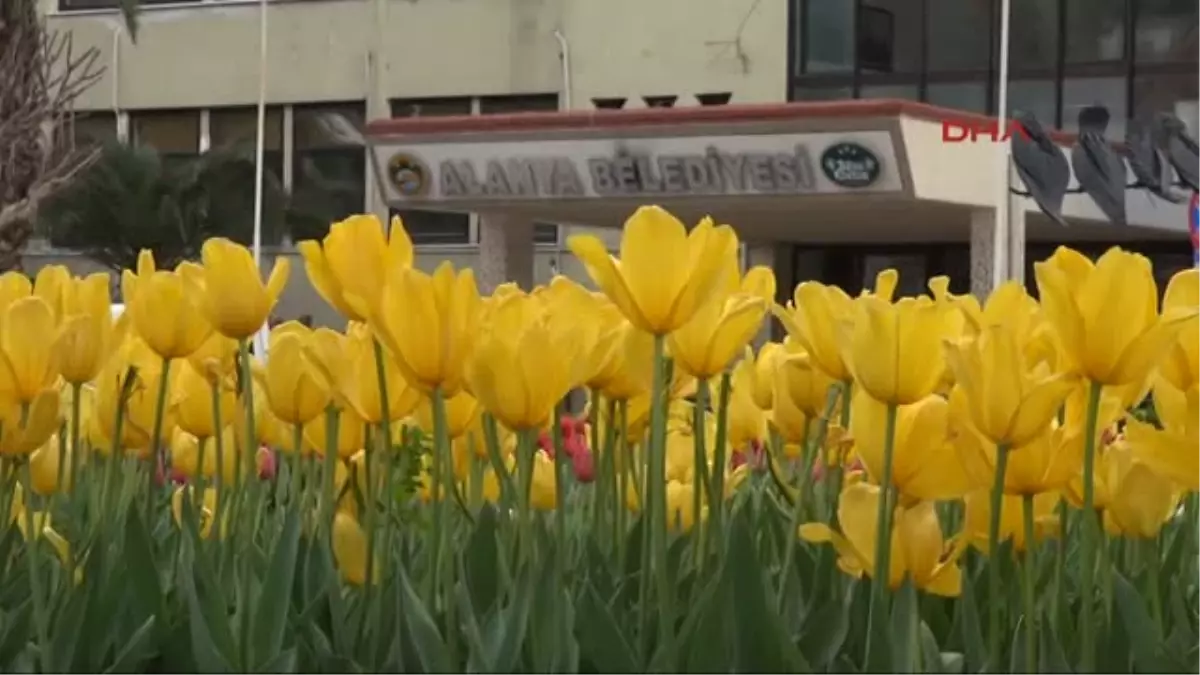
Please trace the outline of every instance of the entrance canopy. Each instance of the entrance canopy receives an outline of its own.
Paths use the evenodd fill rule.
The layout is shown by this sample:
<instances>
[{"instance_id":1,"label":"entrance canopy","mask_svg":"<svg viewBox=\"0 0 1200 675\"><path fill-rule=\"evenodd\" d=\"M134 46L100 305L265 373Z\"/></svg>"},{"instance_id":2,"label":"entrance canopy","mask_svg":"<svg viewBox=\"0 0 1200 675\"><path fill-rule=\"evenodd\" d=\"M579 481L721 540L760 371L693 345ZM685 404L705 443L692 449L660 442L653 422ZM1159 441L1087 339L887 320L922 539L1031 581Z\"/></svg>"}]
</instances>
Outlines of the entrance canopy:
<instances>
[{"instance_id":1,"label":"entrance canopy","mask_svg":"<svg viewBox=\"0 0 1200 675\"><path fill-rule=\"evenodd\" d=\"M393 208L485 212L544 222L594 226L619 226L638 204L657 203L689 222L707 214L736 226L745 238L793 242L906 242L967 240L971 213L993 208L998 200L999 144L986 136L955 142L959 129L995 126L991 118L906 101L864 100L843 102L584 111L380 120L368 125L368 137L380 191ZM1027 214L1027 238L1058 241L1181 238L1187 233L1186 209L1131 192L1128 199L1129 228L1110 226L1086 196L1068 196L1063 213L1075 227L1063 228L1043 217L1030 199L1014 199L1014 208ZM1075 140L1067 134L1055 138L1066 149ZM1022 187L1013 172L1013 187Z\"/></svg>"}]
</instances>

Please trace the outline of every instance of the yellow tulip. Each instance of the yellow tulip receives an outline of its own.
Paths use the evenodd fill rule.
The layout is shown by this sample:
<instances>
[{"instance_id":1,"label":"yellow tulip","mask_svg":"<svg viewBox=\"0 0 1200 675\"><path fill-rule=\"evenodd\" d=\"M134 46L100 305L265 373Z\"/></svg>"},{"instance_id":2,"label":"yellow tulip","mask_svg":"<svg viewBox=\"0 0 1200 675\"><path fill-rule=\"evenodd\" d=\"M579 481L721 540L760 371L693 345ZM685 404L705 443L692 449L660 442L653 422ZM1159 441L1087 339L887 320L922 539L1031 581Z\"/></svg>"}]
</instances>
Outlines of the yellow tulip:
<instances>
[{"instance_id":1,"label":"yellow tulip","mask_svg":"<svg viewBox=\"0 0 1200 675\"><path fill-rule=\"evenodd\" d=\"M213 387L205 375L196 370L189 362L185 362L179 369L178 377L173 382L173 395L171 399L174 404L177 424L185 431L198 437L207 438L215 435L218 428L214 413L214 402ZM233 421L237 411L237 395L235 389L235 383L226 378L216 384L217 390L216 403L220 413L220 421L222 426Z\"/></svg>"},{"instance_id":2,"label":"yellow tulip","mask_svg":"<svg viewBox=\"0 0 1200 675\"><path fill-rule=\"evenodd\" d=\"M298 334L286 332L272 338L262 382L270 412L283 423L289 425L304 425L322 416L332 398L317 369L305 354L305 338Z\"/></svg>"},{"instance_id":3,"label":"yellow tulip","mask_svg":"<svg viewBox=\"0 0 1200 675\"><path fill-rule=\"evenodd\" d=\"M619 261L613 258L599 238L588 235L574 235L568 241L568 246L585 267L590 277L636 327L651 334L666 335L686 324L710 296L711 291L721 280L725 258L737 247L737 237L730 226L714 227L711 219L705 218L689 233L680 221L659 206L641 206L626 222L622 236Z\"/></svg>"},{"instance_id":4,"label":"yellow tulip","mask_svg":"<svg viewBox=\"0 0 1200 675\"><path fill-rule=\"evenodd\" d=\"M455 440L465 435L479 422L480 404L469 392L464 390L445 400L447 436L450 440ZM417 426L428 434L432 434L434 429L433 425L432 400L426 395L421 400L416 409L414 415Z\"/></svg>"},{"instance_id":5,"label":"yellow tulip","mask_svg":"<svg viewBox=\"0 0 1200 675\"><path fill-rule=\"evenodd\" d=\"M1200 382L1200 318L1193 316L1185 321L1176 340L1168 349L1166 356L1160 364L1160 374L1174 387L1185 392L1197 388ZM1200 304L1200 270L1190 268L1174 275L1167 286L1163 301L1163 314L1172 314L1196 309Z\"/></svg>"},{"instance_id":6,"label":"yellow tulip","mask_svg":"<svg viewBox=\"0 0 1200 675\"><path fill-rule=\"evenodd\" d=\"M191 367L211 382L215 382L223 378L234 376L237 363L238 347L237 341L216 332L212 332L199 348L187 357Z\"/></svg>"},{"instance_id":7,"label":"yellow tulip","mask_svg":"<svg viewBox=\"0 0 1200 675\"><path fill-rule=\"evenodd\" d=\"M385 375L388 399L386 407L382 401L378 375L379 364L376 354L374 338L364 324L353 324L344 345L346 360L346 369L341 375L344 390L349 403L368 423L379 425L385 417L390 421L402 418L412 413L421 400L421 393L409 384L403 375L394 357L385 351L382 352L382 365Z\"/></svg>"},{"instance_id":8,"label":"yellow tulip","mask_svg":"<svg viewBox=\"0 0 1200 675\"><path fill-rule=\"evenodd\" d=\"M986 326L976 339L947 344L947 358L960 388L969 404L967 409L973 424L992 444L1014 447L1023 445L1043 433L1072 389L1073 383L1061 374L1052 374L1046 366L1030 369L1021 352L1018 335L1013 329L999 325Z\"/></svg>"},{"instance_id":9,"label":"yellow tulip","mask_svg":"<svg viewBox=\"0 0 1200 675\"><path fill-rule=\"evenodd\" d=\"M839 329L842 322L851 319L853 312L853 300L838 287L825 285L815 282L803 282L795 289L793 301L786 308L775 306L772 311L781 322L789 334L812 358L815 365L836 381L848 381L852 378L843 356L841 344L843 337Z\"/></svg>"},{"instance_id":10,"label":"yellow tulip","mask_svg":"<svg viewBox=\"0 0 1200 675\"><path fill-rule=\"evenodd\" d=\"M33 295L43 300L51 308L55 323L60 323L65 318L66 300L72 281L72 276L68 268L62 265L48 265L41 268L35 276L32 292Z\"/></svg>"},{"instance_id":11,"label":"yellow tulip","mask_svg":"<svg viewBox=\"0 0 1200 675\"><path fill-rule=\"evenodd\" d=\"M126 452L142 457L148 455L154 416L157 406L157 393L161 369L138 368L129 370L132 359L132 347L127 346L105 366L96 381L95 407L92 420L98 437L106 441L96 448L106 456L113 451L111 443L115 442ZM129 394L124 404L120 438L114 438L116 417L123 387L131 376L133 380L128 384ZM170 429L173 425L168 412L164 412L163 429Z\"/></svg>"},{"instance_id":12,"label":"yellow tulip","mask_svg":"<svg viewBox=\"0 0 1200 675\"><path fill-rule=\"evenodd\" d=\"M351 408L344 408L337 411L336 439L328 439L327 436L329 431L326 414L318 415L304 425L303 432L304 440L314 448L318 456L324 457L331 440L336 454L346 460L364 447L364 426L366 422Z\"/></svg>"},{"instance_id":13,"label":"yellow tulip","mask_svg":"<svg viewBox=\"0 0 1200 675\"><path fill-rule=\"evenodd\" d=\"M476 353L467 374L470 388L484 407L502 424L516 431L542 428L552 416L554 408L575 383L571 365L578 363L574 350L575 331L563 322L553 322L545 309L527 297L514 294L495 307L490 320L476 346Z\"/></svg>"},{"instance_id":14,"label":"yellow tulip","mask_svg":"<svg viewBox=\"0 0 1200 675\"><path fill-rule=\"evenodd\" d=\"M554 462L544 452L536 451L532 466L532 474L530 500L530 504L533 508L544 511L554 510L557 504L556 483L556 471Z\"/></svg>"},{"instance_id":15,"label":"yellow tulip","mask_svg":"<svg viewBox=\"0 0 1200 675\"><path fill-rule=\"evenodd\" d=\"M1180 499L1180 491L1170 478L1162 475L1140 460L1125 440L1117 440L1096 455L1094 505L1102 513L1105 528L1110 534L1136 538L1154 538L1165 524L1174 514ZM1069 486L1067 497L1078 507L1082 502L1082 480L1077 478Z\"/></svg>"},{"instance_id":16,"label":"yellow tulip","mask_svg":"<svg viewBox=\"0 0 1200 675\"><path fill-rule=\"evenodd\" d=\"M1154 407L1163 429L1131 418L1127 422L1125 428L1126 439L1136 458L1160 474L1171 479L1182 488L1193 492L1200 491L1200 452L1196 451L1200 443L1200 391L1195 387L1182 391L1174 387L1164 375L1154 387Z\"/></svg>"},{"instance_id":17,"label":"yellow tulip","mask_svg":"<svg viewBox=\"0 0 1200 675\"><path fill-rule=\"evenodd\" d=\"M931 395L915 403L897 407L891 482L902 496L919 500L942 500L958 498L970 491L972 485L950 437L950 406L941 396ZM850 425L857 455L872 478L878 482L883 469L887 406L861 391L852 398Z\"/></svg>"},{"instance_id":18,"label":"yellow tulip","mask_svg":"<svg viewBox=\"0 0 1200 675\"><path fill-rule=\"evenodd\" d=\"M943 327L941 312L929 298L903 298L893 305L871 294L854 300L853 320L847 324L848 332L843 342L843 356L859 386L877 400L886 403L903 405L917 402L934 392L941 381L946 366L942 351Z\"/></svg>"},{"instance_id":19,"label":"yellow tulip","mask_svg":"<svg viewBox=\"0 0 1200 675\"><path fill-rule=\"evenodd\" d=\"M7 310L9 306L18 300L30 296L33 292L33 283L25 274L15 271L0 273L0 316Z\"/></svg>"},{"instance_id":20,"label":"yellow tulip","mask_svg":"<svg viewBox=\"0 0 1200 675\"><path fill-rule=\"evenodd\" d=\"M764 441L767 436L767 420L766 411L758 407L753 395L753 390L755 362L751 351L747 346L744 358L734 368L730 381L729 404L727 410L728 438L731 447L740 450L750 443Z\"/></svg>"},{"instance_id":21,"label":"yellow tulip","mask_svg":"<svg viewBox=\"0 0 1200 675\"><path fill-rule=\"evenodd\" d=\"M198 505L198 511L196 515L200 538L207 539L213 535L214 516L217 505L217 489L210 487L206 487L203 493L202 499ZM172 494L171 503L173 517L177 526L183 527L183 507L184 499L194 500L195 489L190 485L177 487ZM221 537L228 519L229 510L225 508L222 514L222 527L218 528L217 536Z\"/></svg>"},{"instance_id":22,"label":"yellow tulip","mask_svg":"<svg viewBox=\"0 0 1200 675\"><path fill-rule=\"evenodd\" d=\"M332 546L335 562L340 575L346 582L359 587L367 582L368 543L366 534L356 518L348 513L340 511L335 514L332 530ZM377 565L372 575L377 581L379 570Z\"/></svg>"},{"instance_id":23,"label":"yellow tulip","mask_svg":"<svg viewBox=\"0 0 1200 675\"><path fill-rule=\"evenodd\" d=\"M960 545L949 545L944 541L934 502L922 501L910 506L897 505L893 519L888 585L893 590L899 588L907 576L916 588L938 596L957 597L961 594L962 574L957 562L964 548ZM805 540L815 543L831 543L839 553L838 568L853 577L872 576L875 568L877 515L880 493L878 486L862 482L846 485L838 501L838 519L842 533L835 532L825 523L808 523L801 526L798 533Z\"/></svg>"},{"instance_id":24,"label":"yellow tulip","mask_svg":"<svg viewBox=\"0 0 1200 675\"><path fill-rule=\"evenodd\" d=\"M689 532L695 524L694 503L694 485L691 481L670 480L666 486L666 500L668 524L673 531L684 533ZM701 508L701 520L705 520L708 510L708 506L704 504Z\"/></svg>"},{"instance_id":25,"label":"yellow tulip","mask_svg":"<svg viewBox=\"0 0 1200 675\"><path fill-rule=\"evenodd\" d=\"M26 542L40 538L45 539L51 546L62 564L67 565L70 559L70 546L64 537L53 528L51 514L44 511L32 511L26 519L24 504L20 504L11 514L14 519L23 538ZM29 524L27 520L32 522L33 530L36 534L31 538L28 529ZM82 569L76 571L76 584L81 580Z\"/></svg>"},{"instance_id":26,"label":"yellow tulip","mask_svg":"<svg viewBox=\"0 0 1200 675\"><path fill-rule=\"evenodd\" d=\"M69 279L63 291L61 327L56 340L55 349L63 378L69 383L78 384L91 381L96 377L120 338L115 330L109 299L110 280L108 274L96 273L82 279Z\"/></svg>"},{"instance_id":27,"label":"yellow tulip","mask_svg":"<svg viewBox=\"0 0 1200 675\"><path fill-rule=\"evenodd\" d=\"M397 364L410 383L427 392L439 387L447 398L454 396L463 386L464 373L479 327L480 298L472 271L468 269L456 273L449 262L443 262L432 276L410 268L396 267L391 269L385 282L378 307L372 309L369 324L376 335L396 359Z\"/></svg>"},{"instance_id":28,"label":"yellow tulip","mask_svg":"<svg viewBox=\"0 0 1200 675\"><path fill-rule=\"evenodd\" d=\"M835 381L817 367L808 354L784 354L773 374L773 392L770 424L787 444L800 444L807 441L807 434L813 421L824 415L830 388Z\"/></svg>"},{"instance_id":29,"label":"yellow tulip","mask_svg":"<svg viewBox=\"0 0 1200 675\"><path fill-rule=\"evenodd\" d=\"M71 462L70 447L64 450L61 446L58 434L54 434L30 455L30 473L33 490L36 494L47 496L61 490L70 490L70 477L66 468ZM65 484L60 486L59 481L60 463L63 467L63 479Z\"/></svg>"},{"instance_id":30,"label":"yellow tulip","mask_svg":"<svg viewBox=\"0 0 1200 675\"><path fill-rule=\"evenodd\" d=\"M0 407L0 455L11 458L27 456L46 443L59 428L59 392L54 389L45 389L23 410L22 404L3 403Z\"/></svg>"},{"instance_id":31,"label":"yellow tulip","mask_svg":"<svg viewBox=\"0 0 1200 675\"><path fill-rule=\"evenodd\" d=\"M55 318L50 306L41 297L31 296L14 301L0 317L0 401L15 401L24 405L32 402L44 389L55 386L59 376L59 359L53 344L56 331Z\"/></svg>"},{"instance_id":32,"label":"yellow tulip","mask_svg":"<svg viewBox=\"0 0 1200 675\"><path fill-rule=\"evenodd\" d=\"M286 285L289 273L289 261L284 257L277 258L267 282L263 283L260 272L250 251L245 247L223 238L213 238L205 241L201 251L204 273L200 303L208 320L216 331L232 339L243 340L249 338L266 325L269 316Z\"/></svg>"},{"instance_id":33,"label":"yellow tulip","mask_svg":"<svg viewBox=\"0 0 1200 675\"><path fill-rule=\"evenodd\" d=\"M318 294L341 314L353 321L365 322L370 314L370 308L378 302L388 271L400 267L412 267L414 258L413 245L399 217L392 217L389 233L385 236L383 225L375 214L353 215L332 225L322 242L302 240L297 247L304 260L307 276Z\"/></svg>"},{"instance_id":34,"label":"yellow tulip","mask_svg":"<svg viewBox=\"0 0 1200 675\"><path fill-rule=\"evenodd\" d=\"M218 444L215 437L200 438L177 427L171 437L170 444L170 459L172 468L190 480L194 480L202 470L205 477L211 479L218 476L218 465L220 465L220 478L227 484L233 484L240 464L240 443L234 425L230 424L223 429L220 438L220 458L218 462ZM200 461L200 445L204 444L203 467Z\"/></svg>"},{"instance_id":35,"label":"yellow tulip","mask_svg":"<svg viewBox=\"0 0 1200 675\"><path fill-rule=\"evenodd\" d=\"M1076 254L1057 253L1051 259L1034 265L1046 319L1053 325L1062 348L1065 367L1103 385L1121 385L1144 381L1177 338L1186 320L1196 315L1196 308L1179 309L1160 318L1156 312L1157 292L1149 261L1143 256L1112 247L1094 265Z\"/></svg>"},{"instance_id":36,"label":"yellow tulip","mask_svg":"<svg viewBox=\"0 0 1200 675\"><path fill-rule=\"evenodd\" d=\"M972 545L985 555L989 554L989 534L991 507L991 496L988 490L979 490L964 497L965 510L963 533ZM1024 525L1024 501L1021 495L1005 495L1002 499L998 542L1011 541L1014 553L1024 552L1027 547ZM1056 491L1037 494L1033 499L1035 543L1053 537L1059 531L1059 521L1056 510L1061 497Z\"/></svg>"},{"instance_id":37,"label":"yellow tulip","mask_svg":"<svg viewBox=\"0 0 1200 675\"><path fill-rule=\"evenodd\" d=\"M696 464L695 459L695 441L693 436L680 430L670 430L666 436L665 460L667 481L676 481L690 483L694 480ZM708 445L712 445L711 441Z\"/></svg>"},{"instance_id":38,"label":"yellow tulip","mask_svg":"<svg viewBox=\"0 0 1200 675\"><path fill-rule=\"evenodd\" d=\"M195 284L185 281L186 276L198 274L198 269L189 272L188 263L181 264L177 272L157 271L152 253L147 249L139 254L137 272L125 270L122 277L122 292L126 307L125 312L129 317L135 332L155 354L164 359L185 358L198 349L212 332L212 328L201 312L195 292L191 290Z\"/></svg>"},{"instance_id":39,"label":"yellow tulip","mask_svg":"<svg viewBox=\"0 0 1200 675\"><path fill-rule=\"evenodd\" d=\"M769 302L773 299L775 282L772 269L764 267L756 267L748 272L740 290L727 295L719 295L702 304L690 320L668 336L668 346L676 367L699 379L708 379L720 374L760 330Z\"/></svg>"}]
</instances>

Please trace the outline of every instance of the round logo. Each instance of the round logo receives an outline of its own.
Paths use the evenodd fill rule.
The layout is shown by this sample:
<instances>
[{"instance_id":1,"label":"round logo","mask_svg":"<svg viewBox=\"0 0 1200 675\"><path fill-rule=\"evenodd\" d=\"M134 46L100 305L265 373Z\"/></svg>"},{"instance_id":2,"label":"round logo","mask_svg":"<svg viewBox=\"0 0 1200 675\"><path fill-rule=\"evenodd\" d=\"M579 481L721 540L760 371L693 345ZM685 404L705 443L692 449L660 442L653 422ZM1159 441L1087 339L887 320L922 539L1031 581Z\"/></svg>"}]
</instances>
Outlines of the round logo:
<instances>
[{"instance_id":1,"label":"round logo","mask_svg":"<svg viewBox=\"0 0 1200 675\"><path fill-rule=\"evenodd\" d=\"M424 164L415 156L405 153L397 153L389 159L387 169L389 179L397 192L406 197L419 197L424 195L428 189L430 178L428 170Z\"/></svg>"},{"instance_id":2,"label":"round logo","mask_svg":"<svg viewBox=\"0 0 1200 675\"><path fill-rule=\"evenodd\" d=\"M856 143L840 142L829 147L821 154L821 166L824 174L833 183L846 188L862 188L870 186L878 179L881 171L881 162L870 150Z\"/></svg>"}]
</instances>

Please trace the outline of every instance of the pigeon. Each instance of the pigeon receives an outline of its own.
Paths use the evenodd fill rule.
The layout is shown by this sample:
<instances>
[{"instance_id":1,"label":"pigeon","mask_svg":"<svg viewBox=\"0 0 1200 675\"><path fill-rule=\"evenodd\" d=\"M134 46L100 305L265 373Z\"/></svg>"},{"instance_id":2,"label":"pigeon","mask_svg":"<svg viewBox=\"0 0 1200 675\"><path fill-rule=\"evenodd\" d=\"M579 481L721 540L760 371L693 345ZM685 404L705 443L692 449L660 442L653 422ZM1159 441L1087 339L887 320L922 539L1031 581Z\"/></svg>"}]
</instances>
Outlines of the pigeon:
<instances>
[{"instance_id":1,"label":"pigeon","mask_svg":"<svg viewBox=\"0 0 1200 675\"><path fill-rule=\"evenodd\" d=\"M1063 202L1070 178L1070 169L1065 155L1044 130L1033 114L1019 110L1013 116L1025 129L1025 134L1014 134L1011 138L1012 157L1018 174L1024 183L1028 191L1043 213L1059 224L1066 225L1062 215Z\"/></svg>"},{"instance_id":2,"label":"pigeon","mask_svg":"<svg viewBox=\"0 0 1200 675\"><path fill-rule=\"evenodd\" d=\"M1158 126L1160 146L1182 183L1194 192L1200 191L1200 154L1198 150L1197 141L1189 136L1185 124L1177 117L1168 113L1159 113L1158 118Z\"/></svg>"},{"instance_id":3,"label":"pigeon","mask_svg":"<svg viewBox=\"0 0 1200 675\"><path fill-rule=\"evenodd\" d=\"M1110 117L1106 108L1099 106L1088 106L1081 110L1078 117L1078 141L1071 153L1071 162L1077 182L1113 225L1127 225L1125 204L1126 174L1125 163L1104 137Z\"/></svg>"},{"instance_id":4,"label":"pigeon","mask_svg":"<svg viewBox=\"0 0 1200 675\"><path fill-rule=\"evenodd\" d=\"M1170 165L1164 153L1158 148L1158 135L1146 119L1136 119L1129 122L1126 132L1127 158L1130 168L1141 185L1162 199L1172 203L1181 203L1185 197L1173 192Z\"/></svg>"}]
</instances>

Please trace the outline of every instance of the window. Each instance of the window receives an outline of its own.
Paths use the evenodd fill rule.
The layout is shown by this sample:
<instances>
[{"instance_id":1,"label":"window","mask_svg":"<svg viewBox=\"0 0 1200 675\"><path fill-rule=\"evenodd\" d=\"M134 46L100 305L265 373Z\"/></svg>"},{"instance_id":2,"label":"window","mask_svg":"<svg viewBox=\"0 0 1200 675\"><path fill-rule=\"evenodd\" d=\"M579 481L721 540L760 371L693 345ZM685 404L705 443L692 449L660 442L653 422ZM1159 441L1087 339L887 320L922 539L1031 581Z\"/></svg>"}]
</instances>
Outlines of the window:
<instances>
[{"instance_id":1,"label":"window","mask_svg":"<svg viewBox=\"0 0 1200 675\"><path fill-rule=\"evenodd\" d=\"M717 93L706 93L696 94L695 97L701 106L718 106L728 104L731 100L732 96L732 92L721 92Z\"/></svg>"},{"instance_id":2,"label":"window","mask_svg":"<svg viewBox=\"0 0 1200 675\"><path fill-rule=\"evenodd\" d=\"M1193 0L1138 0L1135 39L1135 58L1140 63L1189 62L1195 59L1197 52L1197 3Z\"/></svg>"},{"instance_id":3,"label":"window","mask_svg":"<svg viewBox=\"0 0 1200 675\"><path fill-rule=\"evenodd\" d=\"M257 109L249 106L211 109L209 117L209 127L210 149L233 149L249 153L251 157L256 149L257 123ZM278 181L282 182L283 170L283 110L277 106L268 106L265 112L264 127L264 166Z\"/></svg>"},{"instance_id":4,"label":"window","mask_svg":"<svg viewBox=\"0 0 1200 675\"><path fill-rule=\"evenodd\" d=\"M798 42L803 52L800 62L805 72L851 72L854 66L855 35L854 24L854 0L806 0L803 5L805 33Z\"/></svg>"},{"instance_id":5,"label":"window","mask_svg":"<svg viewBox=\"0 0 1200 675\"><path fill-rule=\"evenodd\" d=\"M859 24L858 55L863 73L919 73L921 68L924 34L922 23L921 3L910 0L862 0L861 13Z\"/></svg>"},{"instance_id":6,"label":"window","mask_svg":"<svg viewBox=\"0 0 1200 675\"><path fill-rule=\"evenodd\" d=\"M955 82L953 83L931 83L927 86L926 99L930 104L951 108L980 113L987 112L987 91L986 84L982 82Z\"/></svg>"},{"instance_id":7,"label":"window","mask_svg":"<svg viewBox=\"0 0 1200 675\"><path fill-rule=\"evenodd\" d=\"M1057 127L1056 116L1055 83L1053 79L1010 80L1008 91L1008 111L1010 115L1018 111L1024 111L1033 114L1042 124L1046 129Z\"/></svg>"},{"instance_id":8,"label":"window","mask_svg":"<svg viewBox=\"0 0 1200 675\"><path fill-rule=\"evenodd\" d=\"M293 206L300 215L293 224L293 236L296 240L323 236L330 223L363 211L365 207L366 161L361 132L364 124L364 105L360 103L298 106L294 109L293 196Z\"/></svg>"},{"instance_id":9,"label":"window","mask_svg":"<svg viewBox=\"0 0 1200 675\"><path fill-rule=\"evenodd\" d=\"M452 244L461 245L470 243L470 214L462 213L433 211L414 209L389 209L390 217L400 217L410 238L415 245L425 245Z\"/></svg>"},{"instance_id":10,"label":"window","mask_svg":"<svg viewBox=\"0 0 1200 675\"><path fill-rule=\"evenodd\" d=\"M872 85L864 84L861 89L860 97L866 99L899 99L917 101L921 100L917 84L908 85L904 84L886 84Z\"/></svg>"},{"instance_id":11,"label":"window","mask_svg":"<svg viewBox=\"0 0 1200 675\"><path fill-rule=\"evenodd\" d=\"M536 94L489 96L480 97L480 114L486 115L493 114L505 114L525 112L538 112L555 111L559 109L558 93Z\"/></svg>"},{"instance_id":12,"label":"window","mask_svg":"<svg viewBox=\"0 0 1200 675\"><path fill-rule=\"evenodd\" d=\"M468 115L472 114L472 97L444 97L436 98L430 97L428 98L419 98L397 99L391 101L391 117L422 117Z\"/></svg>"},{"instance_id":13,"label":"window","mask_svg":"<svg viewBox=\"0 0 1200 675\"><path fill-rule=\"evenodd\" d=\"M546 223L535 223L533 238L535 244L557 245L559 242L559 226L554 224Z\"/></svg>"},{"instance_id":14,"label":"window","mask_svg":"<svg viewBox=\"0 0 1200 675\"><path fill-rule=\"evenodd\" d=\"M992 20L990 3L973 0L926 0L928 66L930 71L986 71L989 67L989 36Z\"/></svg>"},{"instance_id":15,"label":"window","mask_svg":"<svg viewBox=\"0 0 1200 675\"><path fill-rule=\"evenodd\" d=\"M153 147L165 161L184 160L194 157L199 154L200 123L200 110L185 110L135 111L130 113L131 140L136 145Z\"/></svg>"},{"instance_id":16,"label":"window","mask_svg":"<svg viewBox=\"0 0 1200 675\"><path fill-rule=\"evenodd\" d=\"M844 100L853 98L852 88L848 87L827 87L813 86L806 83L798 83L793 89L793 93L792 100L799 101L831 101Z\"/></svg>"},{"instance_id":17,"label":"window","mask_svg":"<svg viewBox=\"0 0 1200 675\"><path fill-rule=\"evenodd\" d=\"M118 0L58 0L58 6L60 11L72 11L98 9L116 9L119 5ZM168 4L188 1L190 0L139 0L140 5Z\"/></svg>"},{"instance_id":18,"label":"window","mask_svg":"<svg viewBox=\"0 0 1200 675\"><path fill-rule=\"evenodd\" d=\"M1198 91L1196 75L1140 75L1135 78L1133 84L1134 117L1151 116L1156 113L1163 112L1173 113L1190 126L1193 136L1197 133L1196 125Z\"/></svg>"},{"instance_id":19,"label":"window","mask_svg":"<svg viewBox=\"0 0 1200 675\"><path fill-rule=\"evenodd\" d=\"M673 95L661 95L657 96L643 96L643 102L646 108L672 108L678 97Z\"/></svg>"},{"instance_id":20,"label":"window","mask_svg":"<svg viewBox=\"0 0 1200 675\"><path fill-rule=\"evenodd\" d=\"M595 108L600 109L605 109L618 110L623 108L626 102L626 98L593 98L592 102Z\"/></svg>"},{"instance_id":21,"label":"window","mask_svg":"<svg viewBox=\"0 0 1200 675\"><path fill-rule=\"evenodd\" d=\"M1059 34L1060 0L1012 0L1011 9L1012 24L1010 32L1010 69L1015 74L1032 71L1037 72L1048 72L1053 70L1057 61ZM995 27L998 35L999 26Z\"/></svg>"},{"instance_id":22,"label":"window","mask_svg":"<svg viewBox=\"0 0 1200 675\"><path fill-rule=\"evenodd\" d=\"M1125 0L1066 0L1066 63L1074 64L1121 61L1125 55Z\"/></svg>"},{"instance_id":23,"label":"window","mask_svg":"<svg viewBox=\"0 0 1200 675\"><path fill-rule=\"evenodd\" d=\"M75 147L84 147L101 144L117 139L116 114L106 111L75 113L69 122Z\"/></svg>"}]
</instances>

